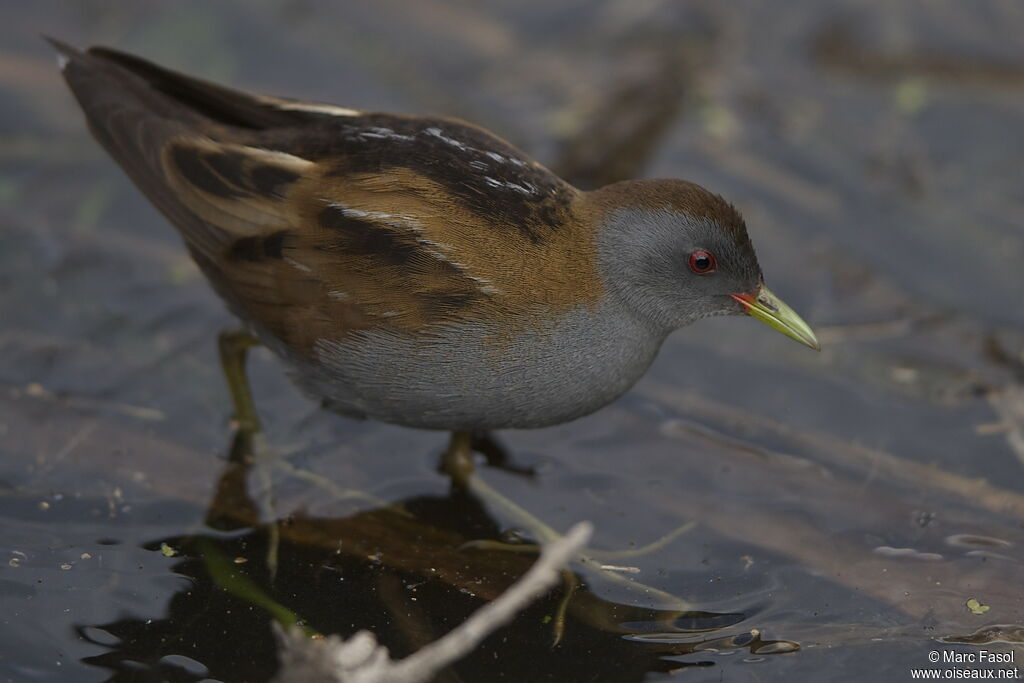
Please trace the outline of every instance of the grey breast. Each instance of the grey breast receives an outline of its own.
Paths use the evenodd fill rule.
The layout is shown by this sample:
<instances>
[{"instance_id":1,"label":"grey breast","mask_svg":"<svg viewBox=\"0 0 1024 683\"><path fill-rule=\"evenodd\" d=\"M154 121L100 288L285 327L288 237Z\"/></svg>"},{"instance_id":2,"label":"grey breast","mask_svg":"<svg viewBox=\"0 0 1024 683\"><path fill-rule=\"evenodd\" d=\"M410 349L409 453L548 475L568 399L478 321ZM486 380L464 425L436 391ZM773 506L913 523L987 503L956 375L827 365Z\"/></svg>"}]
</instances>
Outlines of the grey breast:
<instances>
[{"instance_id":1,"label":"grey breast","mask_svg":"<svg viewBox=\"0 0 1024 683\"><path fill-rule=\"evenodd\" d=\"M506 344L494 345L494 330L482 323L448 325L415 337L379 331L363 332L360 337L341 342L322 341L318 346L319 364L292 359L292 375L305 391L340 413L420 428L473 430L540 427L564 422L597 410L627 391L651 364L665 336L615 308L607 305L596 309L576 308L540 329L522 333Z\"/></svg>"}]
</instances>

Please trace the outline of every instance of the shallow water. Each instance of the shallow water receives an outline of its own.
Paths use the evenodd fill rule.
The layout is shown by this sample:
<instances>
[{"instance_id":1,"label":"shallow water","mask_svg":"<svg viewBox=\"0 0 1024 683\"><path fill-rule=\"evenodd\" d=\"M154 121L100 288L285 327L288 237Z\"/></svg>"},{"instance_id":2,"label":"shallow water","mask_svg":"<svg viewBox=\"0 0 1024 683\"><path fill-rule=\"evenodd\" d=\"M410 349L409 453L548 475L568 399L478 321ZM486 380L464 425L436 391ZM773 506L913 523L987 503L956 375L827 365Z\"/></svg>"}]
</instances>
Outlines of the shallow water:
<instances>
[{"instance_id":1,"label":"shallow water","mask_svg":"<svg viewBox=\"0 0 1024 683\"><path fill-rule=\"evenodd\" d=\"M584 185L631 175L686 177L725 195L745 213L768 283L818 330L824 350L816 355L748 319L706 320L672 336L648 374L627 396L597 414L557 428L499 434L515 462L535 469L533 478L481 467L481 480L556 531L588 518L596 525L593 549L635 550L683 528L668 544L611 562L615 571L573 566L579 585L566 604L567 585L555 589L438 680L655 681L686 668L688 680L905 680L935 652L1011 651L1024 662L1024 466L1024 242L1020 164L1024 147L1024 12L1016 2L787 2L690 3L384 2L348 7L310 1L249 3L4 3L0 69L0 681L270 681L278 665L269 609L284 608L317 632L349 634L368 627L400 657L451 629L526 570L533 554L464 544L508 538L524 520L476 496L452 493L435 468L445 436L334 417L299 395L267 352L254 352L249 371L272 451L281 457L246 469L228 464L230 406L215 355L215 334L232 323L170 230L89 137L39 32L79 44L108 44L238 87L365 108L450 114L484 124ZM993 625L1002 625L996 644L959 643ZM271 532L280 534L276 576L267 567Z\"/></svg>"}]
</instances>

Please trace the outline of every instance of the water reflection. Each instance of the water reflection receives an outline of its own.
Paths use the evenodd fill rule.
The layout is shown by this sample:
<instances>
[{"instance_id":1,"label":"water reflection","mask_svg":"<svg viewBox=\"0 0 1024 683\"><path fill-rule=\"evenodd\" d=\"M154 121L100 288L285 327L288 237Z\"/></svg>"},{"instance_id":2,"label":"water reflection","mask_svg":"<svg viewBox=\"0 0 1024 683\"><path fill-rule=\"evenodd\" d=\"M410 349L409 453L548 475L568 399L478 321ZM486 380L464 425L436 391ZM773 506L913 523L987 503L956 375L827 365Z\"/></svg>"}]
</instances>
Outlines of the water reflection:
<instances>
[{"instance_id":1,"label":"water reflection","mask_svg":"<svg viewBox=\"0 0 1024 683\"><path fill-rule=\"evenodd\" d=\"M260 506L245 487L254 465L246 461L227 464L208 510L206 527L199 534L154 540L146 548L182 557L172 571L189 579L187 586L171 599L166 616L157 620L127 618L104 624L78 626L79 636L108 650L83 661L111 671L111 681L271 680L278 666L272 623L296 622L313 633L351 635L362 629L372 630L395 658L406 656L458 625L485 602L501 594L531 566L533 553L481 546L482 539L505 545L509 534L476 496L455 488L446 496L420 496L330 519L297 512L271 523L259 518ZM491 680L495 660L508 680L532 680L547 675L559 680L640 681L647 672L669 672L692 666L714 666L708 654L735 650L760 655L794 652L800 646L790 641L764 641L749 622L761 610L721 613L696 610L666 610L604 599L590 590L595 574L578 569L483 645L437 680ZM267 559L276 555L276 569Z\"/></svg>"}]
</instances>

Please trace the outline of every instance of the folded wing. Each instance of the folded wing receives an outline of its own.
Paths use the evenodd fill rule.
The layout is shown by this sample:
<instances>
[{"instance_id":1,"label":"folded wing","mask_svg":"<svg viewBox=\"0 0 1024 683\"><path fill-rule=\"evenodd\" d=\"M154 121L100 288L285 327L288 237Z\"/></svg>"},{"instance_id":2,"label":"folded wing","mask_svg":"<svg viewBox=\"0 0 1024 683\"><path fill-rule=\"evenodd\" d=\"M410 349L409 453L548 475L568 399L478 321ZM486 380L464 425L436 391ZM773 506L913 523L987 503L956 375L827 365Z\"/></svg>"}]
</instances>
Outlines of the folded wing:
<instances>
[{"instance_id":1,"label":"folded wing","mask_svg":"<svg viewBox=\"0 0 1024 683\"><path fill-rule=\"evenodd\" d=\"M590 258L591 240L570 212L578 192L500 139L474 126L453 120L379 114L242 93L169 71L133 56L98 47L83 53L55 42L62 55L64 76L85 112L93 134L142 191L175 224L200 267L236 314L295 349L312 353L320 339L337 339L370 328L417 334L435 325L515 316L537 306L555 309L595 298L598 286Z\"/></svg>"}]
</instances>

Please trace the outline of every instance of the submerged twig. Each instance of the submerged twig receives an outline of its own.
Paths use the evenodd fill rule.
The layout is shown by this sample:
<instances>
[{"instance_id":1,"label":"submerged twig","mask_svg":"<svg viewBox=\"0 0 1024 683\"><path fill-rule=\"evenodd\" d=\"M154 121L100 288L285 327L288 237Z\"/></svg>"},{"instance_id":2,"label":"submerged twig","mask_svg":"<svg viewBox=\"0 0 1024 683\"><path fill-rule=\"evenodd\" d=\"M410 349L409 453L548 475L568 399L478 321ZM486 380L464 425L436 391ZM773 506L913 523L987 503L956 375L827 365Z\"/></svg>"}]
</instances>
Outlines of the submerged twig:
<instances>
[{"instance_id":1,"label":"submerged twig","mask_svg":"<svg viewBox=\"0 0 1024 683\"><path fill-rule=\"evenodd\" d=\"M481 608L460 626L443 637L404 659L396 661L390 659L387 648L381 646L369 631L360 631L347 640L334 635L322 641L309 640L297 629L279 632L282 645L282 667L276 683L314 683L318 681L345 683L413 683L429 680L439 671L467 654L496 629L513 619L517 612L557 582L561 571L586 543L592 532L591 524L583 521L573 527L568 534L546 545L537 561L526 574L497 599Z\"/></svg>"},{"instance_id":2,"label":"submerged twig","mask_svg":"<svg viewBox=\"0 0 1024 683\"><path fill-rule=\"evenodd\" d=\"M334 502L346 501L350 500L364 503L381 508L386 508L392 505L389 501L360 490L344 488L328 478L315 472L304 469L289 462L283 458L279 457L273 460L273 466L291 476L309 483L318 488L322 489L331 495ZM409 516L408 512L395 506L394 513Z\"/></svg>"},{"instance_id":3,"label":"submerged twig","mask_svg":"<svg viewBox=\"0 0 1024 683\"><path fill-rule=\"evenodd\" d=\"M539 519L488 485L479 476L473 475L468 480L469 490L490 505L498 509L500 514L513 520L516 525L528 530L541 544L553 543L561 538L559 534ZM686 601L679 597L653 587L632 580L614 571L603 568L602 558L613 556L615 552L584 550L573 559L584 565L610 583L621 586L628 590L643 594L646 599L656 599L667 609L683 611L690 608ZM667 541L664 537L653 543L655 549L693 527L687 524L668 535Z\"/></svg>"}]
</instances>

